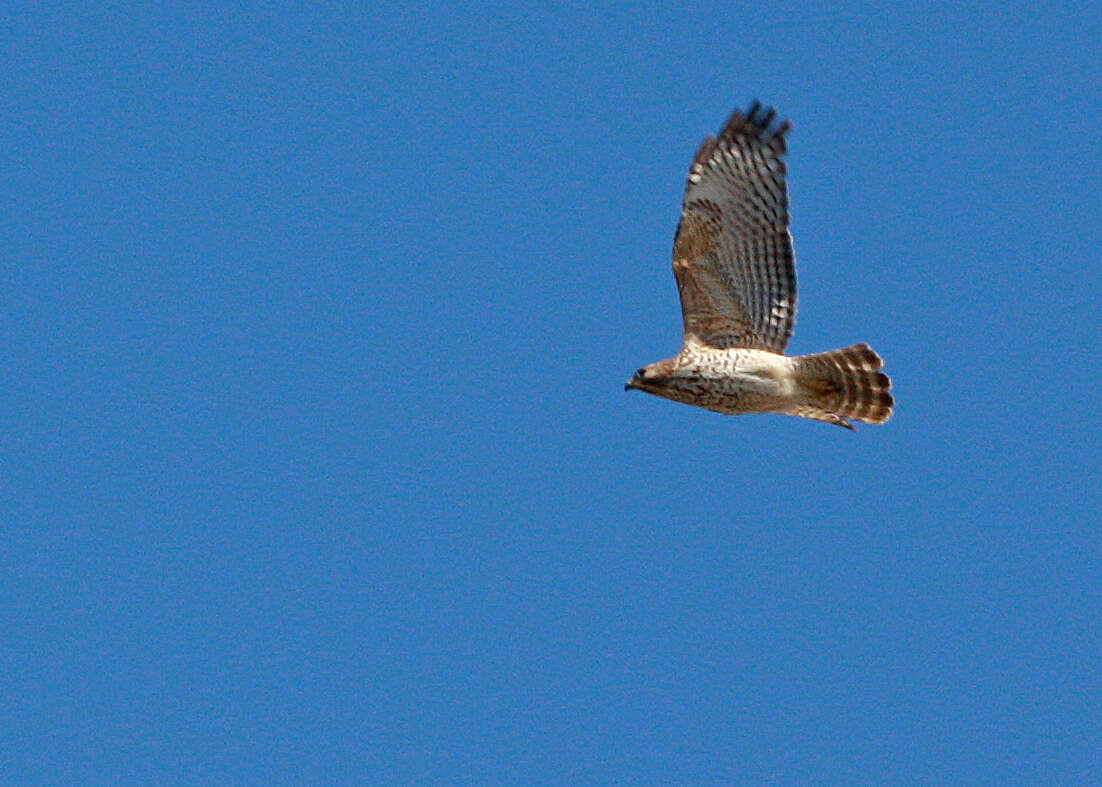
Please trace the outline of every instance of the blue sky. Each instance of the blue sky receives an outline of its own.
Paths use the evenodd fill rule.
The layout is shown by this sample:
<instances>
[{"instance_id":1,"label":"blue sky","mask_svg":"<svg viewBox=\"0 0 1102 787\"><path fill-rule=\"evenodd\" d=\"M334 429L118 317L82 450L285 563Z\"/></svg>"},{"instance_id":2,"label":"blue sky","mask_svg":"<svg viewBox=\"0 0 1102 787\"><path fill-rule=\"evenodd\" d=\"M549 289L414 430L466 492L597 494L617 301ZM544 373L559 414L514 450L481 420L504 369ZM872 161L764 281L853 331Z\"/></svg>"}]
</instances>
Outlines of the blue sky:
<instances>
[{"instance_id":1,"label":"blue sky","mask_svg":"<svg viewBox=\"0 0 1102 787\"><path fill-rule=\"evenodd\" d=\"M38 4L4 12L1 316L6 374L0 403L3 507L0 561L0 778L9 783L413 783L1082 782L1102 779L1102 472L1100 381L1102 14L1090 3L903 5L777 2L744 4L337 4L314 8ZM677 352L681 317L669 259L686 169L699 141L755 96L793 120L788 171L802 306L790 352L805 354L867 340L885 357L899 406L890 424L856 431L776 415L729 418L621 390L633 369Z\"/></svg>"}]
</instances>

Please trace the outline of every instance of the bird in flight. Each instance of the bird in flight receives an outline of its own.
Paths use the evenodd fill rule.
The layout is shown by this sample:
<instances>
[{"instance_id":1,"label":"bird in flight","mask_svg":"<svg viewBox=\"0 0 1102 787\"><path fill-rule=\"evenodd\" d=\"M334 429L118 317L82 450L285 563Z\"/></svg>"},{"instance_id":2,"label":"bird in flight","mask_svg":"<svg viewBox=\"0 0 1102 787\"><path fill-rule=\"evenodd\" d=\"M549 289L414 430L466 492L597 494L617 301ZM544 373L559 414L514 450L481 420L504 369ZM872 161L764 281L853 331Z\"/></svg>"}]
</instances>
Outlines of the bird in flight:
<instances>
[{"instance_id":1,"label":"bird in flight","mask_svg":"<svg viewBox=\"0 0 1102 787\"><path fill-rule=\"evenodd\" d=\"M797 305L794 255L789 226L785 157L788 121L776 123L776 111L754 102L746 112L735 111L718 136L704 139L690 167L673 253L673 266L682 304L684 339L678 356L640 368L624 387L725 414L778 413L814 419L853 429L848 419L881 425L892 416L891 380L881 370L884 361L865 343L814 355L786 356L784 351L793 329Z\"/></svg>"}]
</instances>

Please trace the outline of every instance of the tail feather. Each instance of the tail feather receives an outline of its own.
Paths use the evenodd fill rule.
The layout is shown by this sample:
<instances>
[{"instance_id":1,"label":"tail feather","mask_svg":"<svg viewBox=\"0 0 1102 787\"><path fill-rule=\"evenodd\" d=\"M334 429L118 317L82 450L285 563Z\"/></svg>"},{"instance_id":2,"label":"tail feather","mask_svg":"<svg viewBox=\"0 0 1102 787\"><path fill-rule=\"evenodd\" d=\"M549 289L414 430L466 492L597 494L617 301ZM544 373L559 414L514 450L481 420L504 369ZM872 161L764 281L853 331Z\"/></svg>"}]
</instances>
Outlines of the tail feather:
<instances>
[{"instance_id":1,"label":"tail feather","mask_svg":"<svg viewBox=\"0 0 1102 787\"><path fill-rule=\"evenodd\" d=\"M894 404L890 378L880 371L884 363L879 355L864 343L838 350L796 358L798 378L809 395L807 401L791 410L792 414L824 421L853 429L847 418L873 424L882 424L891 417Z\"/></svg>"}]
</instances>

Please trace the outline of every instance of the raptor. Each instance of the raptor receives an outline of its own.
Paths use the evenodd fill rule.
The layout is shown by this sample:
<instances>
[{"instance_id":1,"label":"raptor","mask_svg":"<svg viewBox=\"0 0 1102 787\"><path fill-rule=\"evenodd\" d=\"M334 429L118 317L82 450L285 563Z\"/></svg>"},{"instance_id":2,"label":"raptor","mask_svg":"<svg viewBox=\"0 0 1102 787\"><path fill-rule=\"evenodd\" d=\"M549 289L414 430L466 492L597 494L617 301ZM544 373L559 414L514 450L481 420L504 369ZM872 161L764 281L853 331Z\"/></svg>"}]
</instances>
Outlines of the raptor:
<instances>
[{"instance_id":1,"label":"raptor","mask_svg":"<svg viewBox=\"0 0 1102 787\"><path fill-rule=\"evenodd\" d=\"M672 258L682 306L684 336L681 351L674 357L640 368L625 387L725 414L778 413L814 419L854 429L848 419L879 425L889 420L894 407L890 379L881 371L883 360L865 343L813 355L787 356L784 352L794 326L797 303L794 253L789 225L785 156L789 122L776 122L776 111L754 102L746 112L736 110L717 137L707 137L697 152L689 172Z\"/></svg>"}]
</instances>

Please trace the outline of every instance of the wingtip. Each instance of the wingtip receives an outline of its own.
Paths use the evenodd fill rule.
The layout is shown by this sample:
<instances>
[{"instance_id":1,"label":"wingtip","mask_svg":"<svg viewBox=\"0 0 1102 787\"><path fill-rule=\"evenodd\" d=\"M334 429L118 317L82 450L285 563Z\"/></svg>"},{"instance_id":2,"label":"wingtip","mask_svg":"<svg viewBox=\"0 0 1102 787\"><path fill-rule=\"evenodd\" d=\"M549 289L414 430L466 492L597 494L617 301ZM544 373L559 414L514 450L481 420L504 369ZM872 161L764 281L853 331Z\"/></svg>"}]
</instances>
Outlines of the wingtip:
<instances>
[{"instance_id":1,"label":"wingtip","mask_svg":"<svg viewBox=\"0 0 1102 787\"><path fill-rule=\"evenodd\" d=\"M791 128L791 122L786 119L776 122L778 114L774 107L763 105L759 100L753 99L745 111L739 108L734 111L720 132L719 139L728 140L738 136L750 136L769 146L778 153L784 153L786 149L786 136Z\"/></svg>"}]
</instances>

